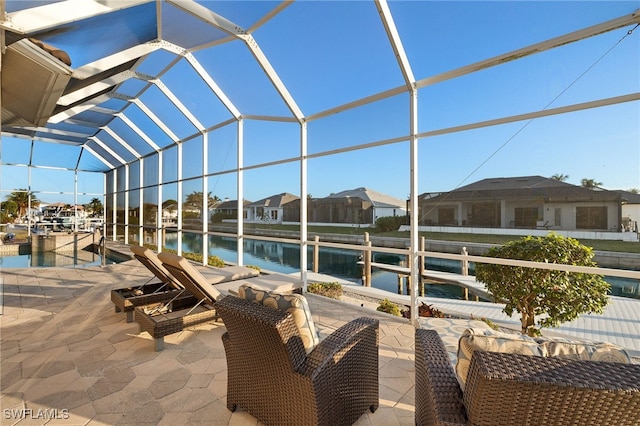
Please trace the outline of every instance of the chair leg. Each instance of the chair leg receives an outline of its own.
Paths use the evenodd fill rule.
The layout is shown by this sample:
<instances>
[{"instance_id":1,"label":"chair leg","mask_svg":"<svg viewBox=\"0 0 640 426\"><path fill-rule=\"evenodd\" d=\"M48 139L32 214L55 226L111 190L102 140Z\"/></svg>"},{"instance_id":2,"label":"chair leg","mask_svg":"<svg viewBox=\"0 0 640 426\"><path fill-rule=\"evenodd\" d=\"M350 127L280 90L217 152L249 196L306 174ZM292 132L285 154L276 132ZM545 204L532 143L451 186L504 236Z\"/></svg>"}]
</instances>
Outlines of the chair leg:
<instances>
[{"instance_id":1,"label":"chair leg","mask_svg":"<svg viewBox=\"0 0 640 426\"><path fill-rule=\"evenodd\" d=\"M132 310L126 312L126 322L129 323L133 322L134 318L134 311Z\"/></svg>"},{"instance_id":2,"label":"chair leg","mask_svg":"<svg viewBox=\"0 0 640 426\"><path fill-rule=\"evenodd\" d=\"M371 405L369 408L372 414L373 413L377 410L377 409L379 405L378 403Z\"/></svg>"},{"instance_id":3,"label":"chair leg","mask_svg":"<svg viewBox=\"0 0 640 426\"><path fill-rule=\"evenodd\" d=\"M156 352L161 351L164 349L164 337L154 338L154 348Z\"/></svg>"},{"instance_id":4,"label":"chair leg","mask_svg":"<svg viewBox=\"0 0 640 426\"><path fill-rule=\"evenodd\" d=\"M117 313L121 312L121 309L117 306L115 306L115 312Z\"/></svg>"},{"instance_id":5,"label":"chair leg","mask_svg":"<svg viewBox=\"0 0 640 426\"><path fill-rule=\"evenodd\" d=\"M227 407L231 412L235 412L236 408L237 408L237 404L233 403L231 403L227 402Z\"/></svg>"}]
</instances>

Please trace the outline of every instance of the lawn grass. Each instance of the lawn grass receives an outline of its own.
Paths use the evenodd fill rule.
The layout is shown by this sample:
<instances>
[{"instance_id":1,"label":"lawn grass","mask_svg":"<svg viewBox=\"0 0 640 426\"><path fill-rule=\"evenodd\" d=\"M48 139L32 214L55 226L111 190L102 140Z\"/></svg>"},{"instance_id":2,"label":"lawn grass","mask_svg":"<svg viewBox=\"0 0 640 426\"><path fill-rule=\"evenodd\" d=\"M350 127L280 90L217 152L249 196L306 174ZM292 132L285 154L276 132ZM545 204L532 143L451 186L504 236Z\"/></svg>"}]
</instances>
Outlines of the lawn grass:
<instances>
[{"instance_id":1,"label":"lawn grass","mask_svg":"<svg viewBox=\"0 0 640 426\"><path fill-rule=\"evenodd\" d=\"M462 242L496 244L502 244L522 237L518 235L502 235L480 234L452 233L438 232L420 232L419 235L424 237L428 240L457 241ZM374 228L337 227L327 226L308 226L308 234L332 234L363 235L366 231L372 236L403 238L410 238L409 231L403 231L379 232ZM630 242L611 240L601 240L579 239L580 243L599 251L605 251L631 253L640 253L640 242ZM300 230L298 225L276 225L248 224L244 229L271 229L295 232Z\"/></svg>"}]
</instances>

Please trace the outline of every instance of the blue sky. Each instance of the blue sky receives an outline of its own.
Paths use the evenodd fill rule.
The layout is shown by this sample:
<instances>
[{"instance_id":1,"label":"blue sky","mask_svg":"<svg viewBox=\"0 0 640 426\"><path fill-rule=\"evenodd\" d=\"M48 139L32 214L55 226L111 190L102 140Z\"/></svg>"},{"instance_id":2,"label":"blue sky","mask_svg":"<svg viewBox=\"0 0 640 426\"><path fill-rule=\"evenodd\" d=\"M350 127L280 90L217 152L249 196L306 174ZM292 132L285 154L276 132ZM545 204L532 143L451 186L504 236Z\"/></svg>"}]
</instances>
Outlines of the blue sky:
<instances>
[{"instance_id":1,"label":"blue sky","mask_svg":"<svg viewBox=\"0 0 640 426\"><path fill-rule=\"evenodd\" d=\"M419 193L445 191L488 177L566 174L569 183L579 184L582 178L595 179L608 189L640 188L640 101L423 139L419 143ZM418 125L421 132L627 94L640 92L640 27L627 36L628 27L475 73L422 88L418 95ZM252 34L306 117L402 85L402 76L374 4L367 1L303 1L292 4ZM414 75L419 80L640 10L640 1L509 2L505 1L392 1L388 3ZM408 96L403 94L309 123L309 193L316 197L362 186L403 199L410 195L409 146L407 141L325 156L330 151L408 136ZM236 41L193 53L243 114L291 116L288 110L243 43ZM245 120L245 165L252 166L294 158L299 154L299 127L294 123ZM228 113L191 73L190 67L182 63L162 76L162 80L207 127L228 119ZM245 171L245 198L255 200L286 191L300 196L298 164L288 163ZM227 126L210 134L210 173L232 169L236 158L234 129ZM248 28L258 18L249 12L277 4L269 2L200 2ZM149 90L140 99L158 108L157 112L181 138L194 133L193 128L173 110L157 90ZM209 178L209 191L221 197L235 197L235 175L225 174ZM36 175L32 184L74 191L67 173L54 173L54 178ZM173 57L165 52L151 57L139 70L154 75ZM149 126L144 129L163 147L170 140L147 121L134 106L125 111ZM3 189L23 186L21 173L3 166ZM195 154L190 154L183 164L187 174L195 176ZM120 88L121 93L137 93L139 82L131 81ZM43 193L42 200L57 201L62 195ZM101 179L86 178L83 185L101 185ZM202 184L193 181L186 188L197 188ZM46 154L55 159L56 151L50 148Z\"/></svg>"}]
</instances>

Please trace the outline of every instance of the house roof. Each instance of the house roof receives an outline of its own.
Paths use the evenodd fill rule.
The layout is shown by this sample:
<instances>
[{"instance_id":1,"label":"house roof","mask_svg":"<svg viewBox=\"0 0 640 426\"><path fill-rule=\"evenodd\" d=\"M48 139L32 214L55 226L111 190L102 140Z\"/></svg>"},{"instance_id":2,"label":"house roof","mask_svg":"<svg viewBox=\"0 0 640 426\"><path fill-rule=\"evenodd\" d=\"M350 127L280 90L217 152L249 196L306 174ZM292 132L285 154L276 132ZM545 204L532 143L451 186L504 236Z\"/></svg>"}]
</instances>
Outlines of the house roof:
<instances>
[{"instance_id":1,"label":"house roof","mask_svg":"<svg viewBox=\"0 0 640 426\"><path fill-rule=\"evenodd\" d=\"M300 198L290 193L280 193L282 194L273 195L269 197L250 203L247 207L282 207L286 203Z\"/></svg>"},{"instance_id":2,"label":"house roof","mask_svg":"<svg viewBox=\"0 0 640 426\"><path fill-rule=\"evenodd\" d=\"M504 199L520 199L543 198L545 202L590 201L618 201L620 196L617 192L599 189L594 190L570 184L553 179L540 176L524 176L520 177L501 177L484 179L428 199L427 193L420 195L421 200L429 202L458 201L476 201Z\"/></svg>"},{"instance_id":3,"label":"house roof","mask_svg":"<svg viewBox=\"0 0 640 426\"><path fill-rule=\"evenodd\" d=\"M360 187L354 189L342 191L338 193L331 194L324 198L345 198L349 197L356 198L371 202L374 207L390 207L403 208L406 206L406 202L388 195L383 194L364 187Z\"/></svg>"},{"instance_id":4,"label":"house roof","mask_svg":"<svg viewBox=\"0 0 640 426\"><path fill-rule=\"evenodd\" d=\"M226 200L215 206L215 209L218 210L223 209L228 210L232 210L236 209L237 211L237 200ZM249 203L250 205L250 201L244 200L243 202L243 206L246 207Z\"/></svg>"},{"instance_id":5,"label":"house roof","mask_svg":"<svg viewBox=\"0 0 640 426\"><path fill-rule=\"evenodd\" d=\"M621 196L623 201L627 204L640 204L640 194L634 193L628 191L620 190L614 190L613 192L619 193Z\"/></svg>"}]
</instances>

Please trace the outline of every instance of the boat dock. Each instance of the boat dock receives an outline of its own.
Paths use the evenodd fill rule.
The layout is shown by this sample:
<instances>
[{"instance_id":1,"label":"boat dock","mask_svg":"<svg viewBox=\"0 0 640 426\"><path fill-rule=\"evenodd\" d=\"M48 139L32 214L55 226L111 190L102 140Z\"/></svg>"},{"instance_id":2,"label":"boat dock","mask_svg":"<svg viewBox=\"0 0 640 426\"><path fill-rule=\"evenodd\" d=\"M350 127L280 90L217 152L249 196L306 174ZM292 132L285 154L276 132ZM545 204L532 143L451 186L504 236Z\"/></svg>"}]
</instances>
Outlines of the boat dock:
<instances>
[{"instance_id":1,"label":"boat dock","mask_svg":"<svg viewBox=\"0 0 640 426\"><path fill-rule=\"evenodd\" d=\"M464 300L469 300L469 294L475 296L476 302L480 298L491 301L493 297L483 284L477 281L474 276L451 273L432 270L424 270L421 275L421 279L431 281L427 284L437 285L438 284L452 284L463 288ZM405 294L405 283L409 284L410 269L403 266L372 262L370 267L377 269L398 274L398 294ZM358 265L364 266L364 262L359 260ZM424 296L424 292L421 292L420 296Z\"/></svg>"}]
</instances>

